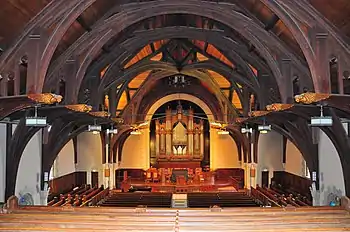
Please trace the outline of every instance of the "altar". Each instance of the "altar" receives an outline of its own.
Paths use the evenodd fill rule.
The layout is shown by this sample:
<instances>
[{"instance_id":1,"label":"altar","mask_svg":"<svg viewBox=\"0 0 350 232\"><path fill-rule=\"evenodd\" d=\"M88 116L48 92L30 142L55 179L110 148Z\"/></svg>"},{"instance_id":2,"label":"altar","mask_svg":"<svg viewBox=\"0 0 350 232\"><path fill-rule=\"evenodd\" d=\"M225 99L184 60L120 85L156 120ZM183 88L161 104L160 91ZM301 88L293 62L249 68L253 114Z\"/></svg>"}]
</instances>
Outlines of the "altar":
<instances>
[{"instance_id":1,"label":"altar","mask_svg":"<svg viewBox=\"0 0 350 232\"><path fill-rule=\"evenodd\" d=\"M169 108L166 111L165 121L157 119L155 122L156 126L156 138L155 142L156 152L156 162L154 166L158 168L193 168L191 169L199 168L204 154L204 144L203 121L202 119L195 119L193 109L184 110L179 101L176 112Z\"/></svg>"}]
</instances>

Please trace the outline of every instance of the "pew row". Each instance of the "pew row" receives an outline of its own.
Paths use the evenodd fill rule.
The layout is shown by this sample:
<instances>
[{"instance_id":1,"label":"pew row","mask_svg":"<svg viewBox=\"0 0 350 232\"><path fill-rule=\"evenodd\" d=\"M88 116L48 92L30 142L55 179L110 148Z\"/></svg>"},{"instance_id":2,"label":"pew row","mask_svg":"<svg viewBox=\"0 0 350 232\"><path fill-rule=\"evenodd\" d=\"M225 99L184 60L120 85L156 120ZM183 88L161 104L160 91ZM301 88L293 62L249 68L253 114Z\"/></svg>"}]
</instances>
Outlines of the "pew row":
<instances>
[{"instance_id":1,"label":"pew row","mask_svg":"<svg viewBox=\"0 0 350 232\"><path fill-rule=\"evenodd\" d=\"M302 207L282 208L278 207L270 208L262 208L258 207L248 208L220 208L219 210L207 209L132 208L90 207L38 207L34 206L18 207L8 208L7 213L0 214L0 231L103 231L191 231L294 231L350 231L350 213L343 208L339 207Z\"/></svg>"}]
</instances>

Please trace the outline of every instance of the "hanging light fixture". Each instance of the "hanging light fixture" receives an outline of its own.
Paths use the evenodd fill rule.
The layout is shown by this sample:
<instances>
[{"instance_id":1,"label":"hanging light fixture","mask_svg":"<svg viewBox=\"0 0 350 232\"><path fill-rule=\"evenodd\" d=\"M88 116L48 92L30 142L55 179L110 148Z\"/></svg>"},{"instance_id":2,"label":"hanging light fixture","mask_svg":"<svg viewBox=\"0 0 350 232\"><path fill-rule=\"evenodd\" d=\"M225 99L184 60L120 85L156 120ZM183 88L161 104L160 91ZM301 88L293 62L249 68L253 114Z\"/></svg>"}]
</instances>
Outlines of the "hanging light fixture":
<instances>
[{"instance_id":1,"label":"hanging light fixture","mask_svg":"<svg viewBox=\"0 0 350 232\"><path fill-rule=\"evenodd\" d=\"M175 75L171 77L169 77L169 86L176 87L184 87L188 85L190 85L189 79L188 81L184 75Z\"/></svg>"},{"instance_id":2,"label":"hanging light fixture","mask_svg":"<svg viewBox=\"0 0 350 232\"><path fill-rule=\"evenodd\" d=\"M247 134L251 133L249 134L253 133L253 129L251 127L250 129L247 123L246 126L241 128L241 133L244 134L249 133Z\"/></svg>"},{"instance_id":3,"label":"hanging light fixture","mask_svg":"<svg viewBox=\"0 0 350 232\"><path fill-rule=\"evenodd\" d=\"M258 131L262 134L267 134L270 130L271 132L271 125L267 125L266 122L265 117L263 120L263 125L259 125L258 127Z\"/></svg>"}]
</instances>

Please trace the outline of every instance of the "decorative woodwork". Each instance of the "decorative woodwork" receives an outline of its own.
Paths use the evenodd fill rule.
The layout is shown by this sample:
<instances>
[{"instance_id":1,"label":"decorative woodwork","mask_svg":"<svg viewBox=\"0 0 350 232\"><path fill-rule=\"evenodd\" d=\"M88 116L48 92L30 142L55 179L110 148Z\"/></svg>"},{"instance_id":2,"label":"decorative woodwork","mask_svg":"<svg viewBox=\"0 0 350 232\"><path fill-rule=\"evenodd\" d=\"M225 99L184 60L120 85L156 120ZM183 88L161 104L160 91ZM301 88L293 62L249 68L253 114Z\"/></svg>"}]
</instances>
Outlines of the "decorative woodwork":
<instances>
[{"instance_id":1,"label":"decorative woodwork","mask_svg":"<svg viewBox=\"0 0 350 232\"><path fill-rule=\"evenodd\" d=\"M269 111L253 111L249 113L249 116L252 117L259 117L264 116L270 113Z\"/></svg>"},{"instance_id":2,"label":"decorative woodwork","mask_svg":"<svg viewBox=\"0 0 350 232\"><path fill-rule=\"evenodd\" d=\"M97 117L109 117L110 115L108 112L104 111L99 111L95 112L89 112L90 115Z\"/></svg>"},{"instance_id":3,"label":"decorative woodwork","mask_svg":"<svg viewBox=\"0 0 350 232\"><path fill-rule=\"evenodd\" d=\"M187 113L183 109L179 101L176 111L172 111L169 107L166 111L165 121L163 122L158 119L156 121L156 159L158 163L166 162L191 161L195 161L199 162L203 159L204 151L204 143L203 120L201 119L197 122L195 122L193 109L190 108Z\"/></svg>"},{"instance_id":4,"label":"decorative woodwork","mask_svg":"<svg viewBox=\"0 0 350 232\"><path fill-rule=\"evenodd\" d=\"M316 103L323 100L328 99L330 96L330 94L317 93L313 93L309 92L308 93L304 93L300 95L295 96L295 101L298 103L309 104Z\"/></svg>"},{"instance_id":5,"label":"decorative woodwork","mask_svg":"<svg viewBox=\"0 0 350 232\"><path fill-rule=\"evenodd\" d=\"M81 112L90 112L92 109L92 107L84 104L78 104L74 105L65 105L66 108L72 110L72 111Z\"/></svg>"},{"instance_id":6,"label":"decorative woodwork","mask_svg":"<svg viewBox=\"0 0 350 232\"><path fill-rule=\"evenodd\" d=\"M45 93L41 94L28 94L28 98L38 103L46 104L50 104L59 103L62 101L62 96L50 93Z\"/></svg>"},{"instance_id":7,"label":"decorative woodwork","mask_svg":"<svg viewBox=\"0 0 350 232\"><path fill-rule=\"evenodd\" d=\"M282 111L287 110L293 107L295 105L293 104L287 104L276 103L266 106L266 109L269 111Z\"/></svg>"}]
</instances>

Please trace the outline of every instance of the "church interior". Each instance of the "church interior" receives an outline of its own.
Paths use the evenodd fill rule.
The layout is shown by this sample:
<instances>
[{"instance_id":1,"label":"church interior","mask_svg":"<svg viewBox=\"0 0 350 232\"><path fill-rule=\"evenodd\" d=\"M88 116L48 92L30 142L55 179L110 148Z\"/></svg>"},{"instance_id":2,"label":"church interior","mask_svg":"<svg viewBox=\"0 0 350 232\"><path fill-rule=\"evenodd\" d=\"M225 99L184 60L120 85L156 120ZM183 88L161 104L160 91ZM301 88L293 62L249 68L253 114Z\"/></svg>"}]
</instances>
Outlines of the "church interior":
<instances>
[{"instance_id":1,"label":"church interior","mask_svg":"<svg viewBox=\"0 0 350 232\"><path fill-rule=\"evenodd\" d=\"M2 0L0 10L0 231L219 231L350 231L350 21L348 0L226 0L222 1L200 0L121 0Z\"/></svg>"}]
</instances>

